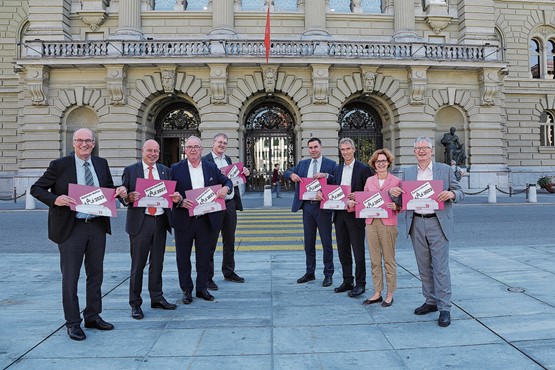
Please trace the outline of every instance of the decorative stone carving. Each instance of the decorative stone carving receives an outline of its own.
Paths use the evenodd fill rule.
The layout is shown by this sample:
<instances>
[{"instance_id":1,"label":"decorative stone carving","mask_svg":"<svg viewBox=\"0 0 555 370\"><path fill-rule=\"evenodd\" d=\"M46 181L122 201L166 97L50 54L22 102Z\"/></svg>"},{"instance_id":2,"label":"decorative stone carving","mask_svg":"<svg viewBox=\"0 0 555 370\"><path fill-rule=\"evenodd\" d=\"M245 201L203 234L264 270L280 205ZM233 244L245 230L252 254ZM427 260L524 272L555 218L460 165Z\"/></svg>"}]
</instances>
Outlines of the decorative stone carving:
<instances>
[{"instance_id":1,"label":"decorative stone carving","mask_svg":"<svg viewBox=\"0 0 555 370\"><path fill-rule=\"evenodd\" d=\"M110 98L110 104L115 105L123 105L127 103L126 82L127 84L127 66L123 65L115 65L107 67L107 79L106 77L107 88Z\"/></svg>"},{"instance_id":2,"label":"decorative stone carving","mask_svg":"<svg viewBox=\"0 0 555 370\"><path fill-rule=\"evenodd\" d=\"M363 9L361 4L362 2L362 0L351 0L351 4L350 6L352 13L363 13Z\"/></svg>"},{"instance_id":3,"label":"decorative stone carving","mask_svg":"<svg viewBox=\"0 0 555 370\"><path fill-rule=\"evenodd\" d=\"M81 10L77 12L83 22L88 25L92 31L96 31L104 22L107 16L106 9L106 5L104 0L81 0Z\"/></svg>"},{"instance_id":4,"label":"decorative stone carving","mask_svg":"<svg viewBox=\"0 0 555 370\"><path fill-rule=\"evenodd\" d=\"M429 16L425 18L428 25L436 35L439 35L444 28L448 25L451 19L451 17L441 17Z\"/></svg>"},{"instance_id":5,"label":"decorative stone carving","mask_svg":"<svg viewBox=\"0 0 555 370\"><path fill-rule=\"evenodd\" d=\"M326 104L328 101L329 75L329 69L330 65L312 65L313 70L312 74L313 82L313 104Z\"/></svg>"},{"instance_id":6,"label":"decorative stone carving","mask_svg":"<svg viewBox=\"0 0 555 370\"><path fill-rule=\"evenodd\" d=\"M429 2L426 8L426 21L428 25L436 35L440 34L443 29L447 26L452 18L448 13L448 6L446 2L442 0L433 0Z\"/></svg>"},{"instance_id":7,"label":"decorative stone carving","mask_svg":"<svg viewBox=\"0 0 555 370\"><path fill-rule=\"evenodd\" d=\"M228 78L227 71L227 64L216 64L212 65L209 65L210 69L210 76L211 96L212 94L211 101L214 104L225 104L226 102L227 78Z\"/></svg>"},{"instance_id":8,"label":"decorative stone carving","mask_svg":"<svg viewBox=\"0 0 555 370\"><path fill-rule=\"evenodd\" d=\"M494 99L499 90L499 79L498 74L496 69L488 68L484 68L480 73L479 77L479 81L481 97L481 105L486 106L490 106L494 105Z\"/></svg>"},{"instance_id":9,"label":"decorative stone carving","mask_svg":"<svg viewBox=\"0 0 555 370\"><path fill-rule=\"evenodd\" d=\"M171 68L163 67L165 68L161 68L161 81L164 92L169 94L174 93L175 87L176 76L176 72L175 68Z\"/></svg>"},{"instance_id":10,"label":"decorative stone carving","mask_svg":"<svg viewBox=\"0 0 555 370\"><path fill-rule=\"evenodd\" d=\"M269 93L273 93L275 91L275 87L277 79L277 70L273 66L269 66L263 69L264 84L265 92Z\"/></svg>"},{"instance_id":11,"label":"decorative stone carving","mask_svg":"<svg viewBox=\"0 0 555 370\"><path fill-rule=\"evenodd\" d=\"M424 98L426 90L427 78L426 72L428 67L409 67L409 77L410 99L410 104L417 105L424 104Z\"/></svg>"},{"instance_id":12,"label":"decorative stone carving","mask_svg":"<svg viewBox=\"0 0 555 370\"><path fill-rule=\"evenodd\" d=\"M174 7L174 11L183 11L187 9L187 6L188 4L186 0L176 0L176 3Z\"/></svg>"},{"instance_id":13,"label":"decorative stone carving","mask_svg":"<svg viewBox=\"0 0 555 370\"><path fill-rule=\"evenodd\" d=\"M48 67L29 67L27 75L27 84L32 100L32 104L37 106L44 105L48 105L47 99L48 95L48 87L50 76Z\"/></svg>"},{"instance_id":14,"label":"decorative stone carving","mask_svg":"<svg viewBox=\"0 0 555 370\"><path fill-rule=\"evenodd\" d=\"M372 93L374 90L377 73L370 71L365 71L362 76L363 80L363 93Z\"/></svg>"}]
</instances>

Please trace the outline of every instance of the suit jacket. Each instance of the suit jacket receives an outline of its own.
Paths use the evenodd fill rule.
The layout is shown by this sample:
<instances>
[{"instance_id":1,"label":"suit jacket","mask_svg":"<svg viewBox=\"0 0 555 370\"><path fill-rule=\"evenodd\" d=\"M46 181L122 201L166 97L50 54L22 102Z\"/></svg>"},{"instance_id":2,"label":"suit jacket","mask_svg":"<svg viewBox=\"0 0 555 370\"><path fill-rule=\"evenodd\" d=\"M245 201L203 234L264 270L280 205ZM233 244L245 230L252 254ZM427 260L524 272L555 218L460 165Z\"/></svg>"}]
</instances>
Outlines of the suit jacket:
<instances>
[{"instance_id":1,"label":"suit jacket","mask_svg":"<svg viewBox=\"0 0 555 370\"><path fill-rule=\"evenodd\" d=\"M235 201L236 206L236 210L243 211L242 200L241 201L240 191L238 186L234 186L234 195L232 199ZM211 151L209 154L205 155L202 159L215 164L213 156ZM230 157L224 154L224 157L229 166L233 163Z\"/></svg>"},{"instance_id":2,"label":"suit jacket","mask_svg":"<svg viewBox=\"0 0 555 370\"><path fill-rule=\"evenodd\" d=\"M386 178L382 187L381 188L379 184L379 180L377 175L368 178L364 187L364 191L376 192L379 191L387 191L391 188L400 186L401 180L397 177L389 173L388 173ZM388 218L382 218L382 224L390 226L398 224L397 216L397 212L394 212L392 216ZM365 219L367 224L371 224L374 218Z\"/></svg>"},{"instance_id":3,"label":"suit jacket","mask_svg":"<svg viewBox=\"0 0 555 370\"><path fill-rule=\"evenodd\" d=\"M354 163L351 180L351 193L358 191L363 191L366 181L372 174L372 170L367 166L360 161L355 159ZM335 167L334 173L334 185L341 185L344 164L340 164ZM365 225L365 219L356 219L357 225L363 229Z\"/></svg>"},{"instance_id":4,"label":"suit jacket","mask_svg":"<svg viewBox=\"0 0 555 370\"><path fill-rule=\"evenodd\" d=\"M192 190L192 185L188 163L186 159L172 165L171 170L171 179L177 181L176 189L185 199L185 190ZM211 163L205 160L201 160L205 187L220 184L231 189L233 185L230 179L223 175L215 163ZM172 226L177 230L185 230L189 227L191 218L186 208L174 208L172 215ZM224 211L221 211L208 214L213 231L219 231L222 227Z\"/></svg>"},{"instance_id":5,"label":"suit jacket","mask_svg":"<svg viewBox=\"0 0 555 370\"><path fill-rule=\"evenodd\" d=\"M442 189L453 191L455 195L455 199L452 201L448 201L444 202L444 210L436 210L436 214L445 237L449 240L453 237L454 229L452 203L464 199L464 194L455 176L453 169L448 165L441 163L433 162L432 166L433 172L433 180L442 180L444 185ZM417 180L417 166L411 166L404 171L404 180ZM408 238L413 219L414 211L405 211L406 225L406 233Z\"/></svg>"},{"instance_id":6,"label":"suit jacket","mask_svg":"<svg viewBox=\"0 0 555 370\"><path fill-rule=\"evenodd\" d=\"M290 175L294 173L301 177L308 177L308 171L312 161L312 157L299 162L296 166L289 169L284 173L284 179L289 180ZM327 183L330 184L334 184L335 179L333 174L336 166L336 162L322 156L322 161L321 165L320 172L328 174ZM293 199L292 210L294 212L296 212L303 207L303 201L299 199L299 183L295 183L295 194ZM328 212L332 212L332 210L322 210Z\"/></svg>"},{"instance_id":7,"label":"suit jacket","mask_svg":"<svg viewBox=\"0 0 555 370\"><path fill-rule=\"evenodd\" d=\"M56 198L60 195L68 195L68 187L70 183L77 184L77 175L75 158L74 154L52 161L45 172L31 187L31 194L40 201L49 206L48 221L48 235L49 239L58 244L64 242L69 236L71 232L75 221L76 213L66 206L59 207L54 204ZM113 181L107 161L101 157L91 156L91 160L98 178L100 187L113 188ZM102 217L105 227L106 233L111 234L110 218L106 217Z\"/></svg>"},{"instance_id":8,"label":"suit jacket","mask_svg":"<svg viewBox=\"0 0 555 370\"><path fill-rule=\"evenodd\" d=\"M135 235L139 233L142 224L145 216L145 207L134 207L132 202L128 204L125 204L128 208L126 220L125 231L131 235ZM129 193L135 191L136 187L137 178L145 178L143 166L143 162L141 161L125 168L122 177L122 185L126 187ZM169 168L161 164L157 163L156 165L159 176L161 180L170 180L171 177ZM171 209L164 209L164 217L166 230L171 233Z\"/></svg>"}]
</instances>

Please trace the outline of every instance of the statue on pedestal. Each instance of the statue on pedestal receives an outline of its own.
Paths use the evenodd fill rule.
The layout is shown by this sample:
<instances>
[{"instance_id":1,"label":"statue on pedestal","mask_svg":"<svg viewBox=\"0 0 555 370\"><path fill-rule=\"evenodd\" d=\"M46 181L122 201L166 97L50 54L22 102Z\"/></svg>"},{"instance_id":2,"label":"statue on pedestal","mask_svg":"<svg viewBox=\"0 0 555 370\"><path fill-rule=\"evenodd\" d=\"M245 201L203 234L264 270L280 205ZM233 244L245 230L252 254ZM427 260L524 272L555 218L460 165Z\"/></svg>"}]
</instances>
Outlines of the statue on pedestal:
<instances>
[{"instance_id":1,"label":"statue on pedestal","mask_svg":"<svg viewBox=\"0 0 555 370\"><path fill-rule=\"evenodd\" d=\"M455 133L456 129L452 126L449 133L445 133L441 141L445 148L445 163L451 166L451 161L455 161L457 165L464 165L466 157L464 146L460 141L458 136Z\"/></svg>"}]
</instances>

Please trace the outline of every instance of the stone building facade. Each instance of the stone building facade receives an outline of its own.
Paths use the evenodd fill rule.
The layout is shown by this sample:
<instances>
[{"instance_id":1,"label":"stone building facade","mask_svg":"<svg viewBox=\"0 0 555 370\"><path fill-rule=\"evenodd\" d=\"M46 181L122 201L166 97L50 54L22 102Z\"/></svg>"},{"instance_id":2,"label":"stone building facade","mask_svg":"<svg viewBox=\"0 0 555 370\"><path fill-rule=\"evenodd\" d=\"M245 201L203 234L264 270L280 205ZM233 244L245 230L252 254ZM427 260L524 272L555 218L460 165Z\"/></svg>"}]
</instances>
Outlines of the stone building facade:
<instances>
[{"instance_id":1,"label":"stone building facade","mask_svg":"<svg viewBox=\"0 0 555 370\"><path fill-rule=\"evenodd\" d=\"M338 160L338 137L354 137L362 160L378 147L388 147L396 156L395 172L415 163L412 147L415 137L425 135L436 139L435 155L437 161L444 161L443 135L454 127L466 154L463 165L469 170L463 186L479 190L492 182L503 188L525 186L544 174L555 174L554 118L555 114L555 8L552 0L188 0L0 0L0 194L27 188L44 170L50 161L71 152L71 134L80 127L89 127L97 134L97 154L108 159L116 180L125 166L139 159L142 142L150 137L161 141L163 162L170 164L182 158L183 139L192 134L200 135L205 148L210 148L213 134L224 131L229 137L229 155L254 169L253 190L264 184L275 162L284 168L306 155L306 141L315 135L323 141L325 155ZM264 43L267 6L271 15L271 51L266 62Z\"/></svg>"}]
</instances>

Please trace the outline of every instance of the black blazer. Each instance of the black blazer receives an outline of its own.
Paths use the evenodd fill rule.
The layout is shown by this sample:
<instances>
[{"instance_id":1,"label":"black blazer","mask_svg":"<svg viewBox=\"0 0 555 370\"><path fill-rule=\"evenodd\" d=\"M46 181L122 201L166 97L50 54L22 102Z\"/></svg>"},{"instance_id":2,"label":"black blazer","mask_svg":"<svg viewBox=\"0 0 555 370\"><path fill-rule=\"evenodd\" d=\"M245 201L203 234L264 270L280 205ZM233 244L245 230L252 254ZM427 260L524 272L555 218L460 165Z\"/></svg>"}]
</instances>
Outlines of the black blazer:
<instances>
[{"instance_id":1,"label":"black blazer","mask_svg":"<svg viewBox=\"0 0 555 370\"><path fill-rule=\"evenodd\" d=\"M234 194L233 199L235 202L236 206L236 210L243 211L242 200L240 195L240 191L238 186L234 186ZM213 156L211 151L209 154L205 155L202 159L215 164ZM224 157L229 166L233 163L230 157L224 154Z\"/></svg>"},{"instance_id":2,"label":"black blazer","mask_svg":"<svg viewBox=\"0 0 555 370\"><path fill-rule=\"evenodd\" d=\"M139 232L145 216L145 207L134 207L132 202L124 205L128 207L125 230L129 235L137 235ZM137 178L145 178L143 166L143 162L141 161L125 168L122 175L122 185L126 187L128 193L135 191ZM156 165L159 176L161 180L170 180L171 177L169 168L161 164L157 163ZM169 209L164 209L164 214L162 218L165 222L165 229L171 233L171 208Z\"/></svg>"},{"instance_id":3,"label":"black blazer","mask_svg":"<svg viewBox=\"0 0 555 370\"><path fill-rule=\"evenodd\" d=\"M364 191L364 187L368 178L372 176L373 172L372 169L358 160L355 160L352 173L351 184L351 192ZM342 175L344 164L339 164L334 170L334 177L335 185L340 185L342 180ZM365 226L365 219L357 219L357 226L364 228Z\"/></svg>"},{"instance_id":4,"label":"black blazer","mask_svg":"<svg viewBox=\"0 0 555 370\"><path fill-rule=\"evenodd\" d=\"M48 235L49 239L58 244L64 242L70 235L75 219L76 213L66 206L58 207L54 203L58 195L68 195L68 187L70 183L77 184L77 175L75 157L74 154L52 161L45 172L31 187L31 194L40 201L49 206L48 221ZM91 159L98 178L100 187L113 188L114 186L109 167L107 161L103 158L91 156ZM102 217L105 227L106 233L111 234L110 218L106 217Z\"/></svg>"},{"instance_id":5,"label":"black blazer","mask_svg":"<svg viewBox=\"0 0 555 370\"><path fill-rule=\"evenodd\" d=\"M177 181L176 189L185 199L185 191L193 189L189 169L188 162L186 159L172 165L171 170L171 179ZM233 186L231 180L223 175L215 163L211 163L201 159L205 187L221 184L223 186L227 186L230 190ZM172 225L175 230L187 230L190 224L190 217L187 208L174 208L172 214ZM221 211L208 214L213 231L218 231L222 228L224 212Z\"/></svg>"}]
</instances>

